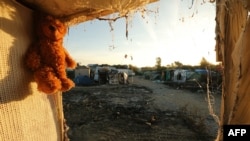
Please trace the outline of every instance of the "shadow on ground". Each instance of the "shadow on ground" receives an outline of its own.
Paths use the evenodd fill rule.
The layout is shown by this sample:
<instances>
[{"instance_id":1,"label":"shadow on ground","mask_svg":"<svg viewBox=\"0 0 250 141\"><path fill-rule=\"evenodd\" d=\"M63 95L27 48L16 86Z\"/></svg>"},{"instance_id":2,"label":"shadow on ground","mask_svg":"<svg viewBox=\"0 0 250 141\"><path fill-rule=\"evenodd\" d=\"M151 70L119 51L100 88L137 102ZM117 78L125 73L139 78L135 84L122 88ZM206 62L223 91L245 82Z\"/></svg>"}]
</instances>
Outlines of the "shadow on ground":
<instances>
[{"instance_id":1,"label":"shadow on ground","mask_svg":"<svg viewBox=\"0 0 250 141\"><path fill-rule=\"evenodd\" d=\"M151 98L152 90L146 87L131 84L129 85L106 85L86 87L77 87L63 94L64 113L66 122L69 127L68 135L71 141L127 141L191 141L210 141L214 139L216 135L212 135L208 132L206 124L206 119L197 114L193 114L184 107L176 111L162 111L158 109L153 109L150 104L155 100Z\"/></svg>"}]
</instances>

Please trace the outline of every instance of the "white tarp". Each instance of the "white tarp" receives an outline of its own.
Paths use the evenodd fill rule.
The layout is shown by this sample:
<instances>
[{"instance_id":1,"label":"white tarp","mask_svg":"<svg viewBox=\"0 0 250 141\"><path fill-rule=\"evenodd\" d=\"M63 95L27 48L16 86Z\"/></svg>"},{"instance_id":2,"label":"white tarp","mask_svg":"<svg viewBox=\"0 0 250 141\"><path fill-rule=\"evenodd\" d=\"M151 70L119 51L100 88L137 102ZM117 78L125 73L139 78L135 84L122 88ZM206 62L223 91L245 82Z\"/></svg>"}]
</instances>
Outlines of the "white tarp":
<instances>
[{"instance_id":1,"label":"white tarp","mask_svg":"<svg viewBox=\"0 0 250 141\"><path fill-rule=\"evenodd\" d=\"M186 80L186 71L188 70L178 69L174 71L174 75L173 82L182 83L184 83Z\"/></svg>"}]
</instances>

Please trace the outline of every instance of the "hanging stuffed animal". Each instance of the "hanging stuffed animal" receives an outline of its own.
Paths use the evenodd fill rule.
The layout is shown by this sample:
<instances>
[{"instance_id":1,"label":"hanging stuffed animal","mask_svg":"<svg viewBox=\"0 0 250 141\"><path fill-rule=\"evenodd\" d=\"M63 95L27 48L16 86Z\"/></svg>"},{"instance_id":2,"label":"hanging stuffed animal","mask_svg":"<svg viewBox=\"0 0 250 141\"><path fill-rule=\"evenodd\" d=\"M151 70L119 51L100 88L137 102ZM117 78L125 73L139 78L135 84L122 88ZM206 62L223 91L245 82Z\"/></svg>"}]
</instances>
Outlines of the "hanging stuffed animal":
<instances>
[{"instance_id":1,"label":"hanging stuffed animal","mask_svg":"<svg viewBox=\"0 0 250 141\"><path fill-rule=\"evenodd\" d=\"M74 82L67 77L66 70L67 67L72 69L76 67L76 62L71 58L69 54L63 46L63 39L67 31L67 27L59 20L51 16L47 15L40 15L38 20L36 26L37 41L31 46L29 48L26 54L26 64L28 68L32 71L34 76L34 80L36 81L38 90L48 94L51 94L60 91L67 91L74 87Z\"/></svg>"}]
</instances>

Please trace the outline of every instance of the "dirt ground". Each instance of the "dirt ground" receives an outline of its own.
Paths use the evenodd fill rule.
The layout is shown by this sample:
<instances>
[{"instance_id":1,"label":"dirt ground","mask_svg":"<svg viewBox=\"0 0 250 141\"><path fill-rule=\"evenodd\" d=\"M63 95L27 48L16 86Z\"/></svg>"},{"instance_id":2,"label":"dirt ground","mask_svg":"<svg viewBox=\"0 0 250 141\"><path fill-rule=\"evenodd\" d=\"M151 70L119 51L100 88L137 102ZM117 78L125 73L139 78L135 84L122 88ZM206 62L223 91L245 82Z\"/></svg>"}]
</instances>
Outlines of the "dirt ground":
<instances>
[{"instance_id":1,"label":"dirt ground","mask_svg":"<svg viewBox=\"0 0 250 141\"><path fill-rule=\"evenodd\" d=\"M66 122L69 127L68 136L71 141L167 141L213 141L216 137L218 126L213 117L209 114L208 109L207 96L206 92L192 92L188 90L182 90L171 87L165 84L159 83L144 79L139 76L130 78L130 84L126 85L114 85L109 84L92 86L77 87L63 94L64 114ZM211 98L215 114L219 116L221 95L217 94L213 94Z\"/></svg>"}]
</instances>

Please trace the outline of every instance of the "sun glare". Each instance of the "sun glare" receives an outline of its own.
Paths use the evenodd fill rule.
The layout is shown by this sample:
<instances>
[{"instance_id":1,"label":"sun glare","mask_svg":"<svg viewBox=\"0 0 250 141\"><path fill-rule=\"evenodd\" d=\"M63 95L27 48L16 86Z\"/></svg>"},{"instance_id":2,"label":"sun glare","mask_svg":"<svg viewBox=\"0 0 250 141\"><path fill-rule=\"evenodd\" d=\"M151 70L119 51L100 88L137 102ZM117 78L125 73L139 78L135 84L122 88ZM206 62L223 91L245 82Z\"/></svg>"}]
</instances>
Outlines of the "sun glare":
<instances>
[{"instance_id":1,"label":"sun glare","mask_svg":"<svg viewBox=\"0 0 250 141\"><path fill-rule=\"evenodd\" d=\"M129 64L140 67L147 66L154 66L156 63L156 58L160 57L162 61L160 65L165 66L178 61L186 65L198 65L203 57L211 63L216 64L215 45L215 35L214 31L215 27L215 6L210 3L202 4L202 5L196 2L190 10L190 3L185 1L178 1L174 0L170 2L162 1L148 6L151 7L159 7L152 9L159 12L144 13L143 16L138 13L134 15L129 24L128 37L125 37L125 32L126 22L124 19L118 20L112 24L113 31L111 31L108 21L100 21L88 22L76 27L71 28L72 33L66 39L66 45L77 61L87 65L88 64ZM110 49L110 45L115 48ZM124 58L124 54L129 57Z\"/></svg>"}]
</instances>

